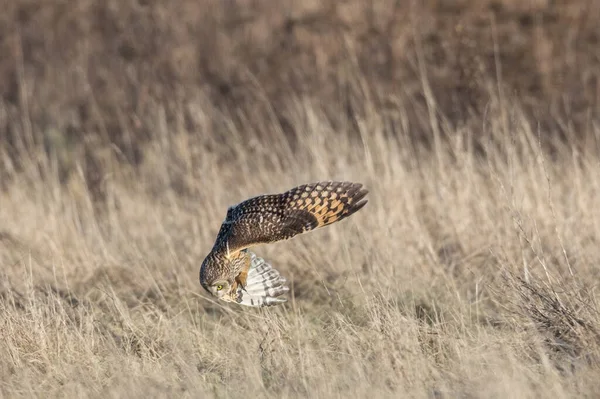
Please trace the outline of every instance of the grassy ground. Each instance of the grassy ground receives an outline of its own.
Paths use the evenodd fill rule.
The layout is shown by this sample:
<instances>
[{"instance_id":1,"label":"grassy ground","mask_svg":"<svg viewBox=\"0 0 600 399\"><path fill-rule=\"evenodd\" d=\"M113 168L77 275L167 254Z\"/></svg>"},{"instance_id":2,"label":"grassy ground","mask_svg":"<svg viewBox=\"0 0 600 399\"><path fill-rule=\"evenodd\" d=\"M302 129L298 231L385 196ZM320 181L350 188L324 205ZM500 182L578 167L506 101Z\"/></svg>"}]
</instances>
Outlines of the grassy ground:
<instances>
[{"instance_id":1,"label":"grassy ground","mask_svg":"<svg viewBox=\"0 0 600 399\"><path fill-rule=\"evenodd\" d=\"M486 158L467 146L470 131L455 134L432 153L406 147L402 132L389 139L377 112L366 115L362 140L335 140L328 123L311 104L299 104L297 111L306 122L293 154L282 135L274 134L267 141L246 131L247 143L203 151L212 139L158 129L156 138L143 148L146 161L136 169L118 166L102 180L104 202L95 201L81 173L63 185L55 172L55 157L24 159L25 172L0 195L2 284L0 361L1 389L6 396L137 396L294 397L298 396L425 397L591 397L597 392L600 345L595 287L599 271L597 200L600 188L600 168L592 150L576 153L566 147L551 158L540 152L537 135L515 112L505 133L499 119L492 118ZM282 307L257 310L213 302L202 291L197 278L200 263L210 247L228 205L255 194L281 191L299 183L325 178L358 180L370 188L370 203L346 222L288 241L256 249L292 281L292 300ZM119 154L107 153L104 159L109 169Z\"/></svg>"},{"instance_id":2,"label":"grassy ground","mask_svg":"<svg viewBox=\"0 0 600 399\"><path fill-rule=\"evenodd\" d=\"M292 49L271 43L286 23L280 8L242 34L227 25L216 6L206 13L215 25L193 25L196 9L187 1L186 15L159 2L108 2L97 9L83 0L73 9L22 7L11 22L22 28L0 44L15 50L12 64L0 59L0 71L13 77L0 80L0 392L7 397L375 397L462 398L595 397L600 389L600 322L597 294L600 230L597 95L596 51L589 50L584 17L598 10L595 3L531 2L530 9L509 0L498 2L423 2L422 19L482 22L490 40L481 76L461 75L468 60L454 62L433 50L445 47L446 54L462 54L469 41L437 42L445 33L443 25L420 37L414 19L399 23L391 64L383 68L372 51L392 31L345 30L346 55L328 58L340 37L327 32L328 12L292 24L316 23L314 30L295 31ZM325 179L361 181L370 191L368 206L347 220L286 242L254 248L291 281L290 302L278 308L253 309L213 301L197 281L200 264L212 245L228 206L253 195L282 191L300 184ZM209 27L223 27L219 51L200 77L189 77L198 53L210 48ZM158 46L163 37L184 41L185 32L170 22L178 15L206 34L187 46ZM128 53L117 45L129 35L156 44ZM34 27L59 15L64 29L41 37ZM238 41L253 34L264 40L258 54ZM362 14L346 2L336 13L351 22ZM525 95L512 90L527 81L539 82ZM495 8L498 26L477 8ZM103 31L88 15L117 25ZM158 56L151 63L139 58L141 49ZM541 43L551 50L526 58ZM238 1L241 10L265 3ZM572 34L560 38L552 24ZM77 45L60 47L69 36ZM283 60L276 68L264 61ZM479 32L460 30L470 38Z\"/></svg>"}]
</instances>

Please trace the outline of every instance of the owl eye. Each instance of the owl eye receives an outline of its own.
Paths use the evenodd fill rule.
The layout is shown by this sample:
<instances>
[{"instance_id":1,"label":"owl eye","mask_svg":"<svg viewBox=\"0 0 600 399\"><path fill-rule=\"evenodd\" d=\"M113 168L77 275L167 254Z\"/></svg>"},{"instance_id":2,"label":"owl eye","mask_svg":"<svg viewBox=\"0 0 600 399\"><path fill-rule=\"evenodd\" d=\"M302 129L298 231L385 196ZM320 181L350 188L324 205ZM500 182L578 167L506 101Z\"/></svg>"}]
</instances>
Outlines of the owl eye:
<instances>
[{"instance_id":1,"label":"owl eye","mask_svg":"<svg viewBox=\"0 0 600 399\"><path fill-rule=\"evenodd\" d=\"M223 285L217 285L216 287L217 291L219 291L223 289Z\"/></svg>"}]
</instances>

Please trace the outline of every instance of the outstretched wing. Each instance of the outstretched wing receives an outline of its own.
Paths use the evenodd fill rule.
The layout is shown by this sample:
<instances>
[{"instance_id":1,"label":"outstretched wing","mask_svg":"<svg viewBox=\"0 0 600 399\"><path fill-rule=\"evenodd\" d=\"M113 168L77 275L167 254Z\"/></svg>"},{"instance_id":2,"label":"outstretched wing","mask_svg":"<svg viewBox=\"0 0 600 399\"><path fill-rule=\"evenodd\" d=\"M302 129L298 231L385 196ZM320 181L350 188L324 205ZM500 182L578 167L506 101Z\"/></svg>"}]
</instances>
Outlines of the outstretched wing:
<instances>
[{"instance_id":1,"label":"outstretched wing","mask_svg":"<svg viewBox=\"0 0 600 399\"><path fill-rule=\"evenodd\" d=\"M338 182L328 181L302 185L280 194L263 195L251 198L229 208L216 240L213 251L222 251L230 253L256 245L288 239L305 232L334 223L351 215L363 207L368 202L364 198L368 192L361 184L348 182Z\"/></svg>"}]
</instances>

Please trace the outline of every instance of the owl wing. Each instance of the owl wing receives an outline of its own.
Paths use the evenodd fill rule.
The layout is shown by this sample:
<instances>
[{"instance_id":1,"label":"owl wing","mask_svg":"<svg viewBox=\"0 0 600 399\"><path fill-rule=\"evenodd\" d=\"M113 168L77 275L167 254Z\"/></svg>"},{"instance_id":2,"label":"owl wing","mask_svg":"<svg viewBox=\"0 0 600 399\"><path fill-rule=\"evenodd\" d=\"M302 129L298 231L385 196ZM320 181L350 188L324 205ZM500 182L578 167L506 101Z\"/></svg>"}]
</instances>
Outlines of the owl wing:
<instances>
[{"instance_id":1,"label":"owl wing","mask_svg":"<svg viewBox=\"0 0 600 399\"><path fill-rule=\"evenodd\" d=\"M244 288L239 284L236 289L223 299L230 302L235 302L239 304L254 307L258 307L278 305L287 301L284 295L290 290L286 283L286 279L269 263L263 259L258 257L253 253L248 250L250 257L250 265L247 278L247 284Z\"/></svg>"},{"instance_id":2,"label":"owl wing","mask_svg":"<svg viewBox=\"0 0 600 399\"><path fill-rule=\"evenodd\" d=\"M263 195L251 198L229 208L226 218L221 227L212 251L225 251L225 253L232 253L255 245L289 239L299 234L313 230L320 227L326 226L349 216L361 209L368 202L364 198L368 192L361 184L348 182L337 182L330 181L308 184L299 186L280 194L273 194Z\"/></svg>"}]
</instances>

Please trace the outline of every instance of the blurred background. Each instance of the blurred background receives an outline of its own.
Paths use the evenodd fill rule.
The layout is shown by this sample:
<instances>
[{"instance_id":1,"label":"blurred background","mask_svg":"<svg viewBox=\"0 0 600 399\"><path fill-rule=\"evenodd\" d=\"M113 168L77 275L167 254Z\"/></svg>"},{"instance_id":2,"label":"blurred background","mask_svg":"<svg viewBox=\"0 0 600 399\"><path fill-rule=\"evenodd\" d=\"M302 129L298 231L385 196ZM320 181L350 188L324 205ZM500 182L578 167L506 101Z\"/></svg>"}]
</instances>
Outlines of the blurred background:
<instances>
[{"instance_id":1,"label":"blurred background","mask_svg":"<svg viewBox=\"0 0 600 399\"><path fill-rule=\"evenodd\" d=\"M396 126L403 125L410 137L427 146L434 135L432 117L453 131L470 126L485 135L481 116L499 111L497 98L511 104L518 101L520 111L542 131L542 139L551 136L585 144L590 138L590 124L597 121L600 97L600 4L593 0L487 0L363 1L173 0L43 1L13 0L4 2L0 28L0 151L15 157L34 148L82 154L110 144L120 152L120 161L133 165L142 162L141 145L156 136L158 114L173 133L189 133L214 137L226 144L231 138L214 118L207 122L199 121L196 109L219 113L240 128L264 134L275 124L292 145L298 128L292 105L303 100L319 105L341 139L351 139L359 129L351 123L366 112L363 99L367 97L393 133ZM60 157L61 179L69 175L72 155ZM5 177L13 171L4 162L0 172ZM13 158L15 171L20 164Z\"/></svg>"},{"instance_id":2,"label":"blurred background","mask_svg":"<svg viewBox=\"0 0 600 399\"><path fill-rule=\"evenodd\" d=\"M597 283L600 279L600 163L600 0L585 0L5 0L0 2L0 336L0 393L6 396L83 397L414 397L418 398L533 397L596 397L600 389L600 316ZM290 282L289 303L276 308L252 309L214 301L201 288L197 275L229 206L258 194L282 192L302 183L331 179L361 182L370 190L366 207L343 222L288 241L258 247L256 253L273 264Z\"/></svg>"}]
</instances>

